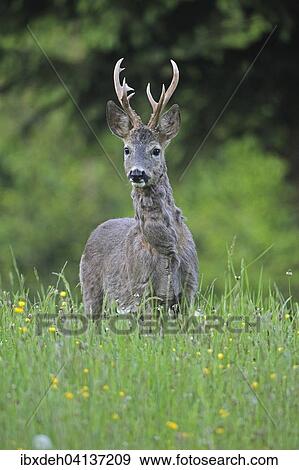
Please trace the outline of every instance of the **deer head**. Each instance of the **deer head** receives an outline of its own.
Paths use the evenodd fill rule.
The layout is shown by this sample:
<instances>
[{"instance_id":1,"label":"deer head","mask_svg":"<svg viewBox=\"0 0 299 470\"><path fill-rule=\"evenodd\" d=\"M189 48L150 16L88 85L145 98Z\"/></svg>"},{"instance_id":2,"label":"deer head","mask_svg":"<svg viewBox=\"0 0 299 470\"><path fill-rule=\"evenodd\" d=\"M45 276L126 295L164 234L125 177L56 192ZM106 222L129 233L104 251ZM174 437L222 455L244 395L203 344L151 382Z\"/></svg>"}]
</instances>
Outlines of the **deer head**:
<instances>
[{"instance_id":1,"label":"deer head","mask_svg":"<svg viewBox=\"0 0 299 470\"><path fill-rule=\"evenodd\" d=\"M167 91L163 83L161 94L157 103L152 96L150 89L150 84L147 85L147 95L152 108L152 113L149 121L147 125L143 124L141 119L130 105L130 101L135 92L126 82L125 78L120 83L120 73L125 69L121 68L122 59L120 59L116 64L114 70L114 83L116 92L121 108L112 101L108 101L107 106L107 122L112 133L123 140L124 146L124 163L126 174L133 186L142 187L154 185L166 171L164 152L166 147L171 140L178 133L180 125L180 115L178 105L173 105L168 111L163 114L162 113L168 103L176 88L179 80L179 72L176 64L172 59L173 77L170 85Z\"/></svg>"}]
</instances>

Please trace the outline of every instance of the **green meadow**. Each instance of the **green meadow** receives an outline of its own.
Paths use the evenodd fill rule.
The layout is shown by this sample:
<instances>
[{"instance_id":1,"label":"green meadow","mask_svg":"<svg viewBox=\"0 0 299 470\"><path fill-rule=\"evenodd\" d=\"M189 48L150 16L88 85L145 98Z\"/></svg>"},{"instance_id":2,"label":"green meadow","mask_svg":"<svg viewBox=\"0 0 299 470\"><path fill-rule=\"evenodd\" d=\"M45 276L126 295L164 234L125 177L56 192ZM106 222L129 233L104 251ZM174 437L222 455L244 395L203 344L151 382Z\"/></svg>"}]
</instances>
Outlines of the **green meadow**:
<instances>
[{"instance_id":1,"label":"green meadow","mask_svg":"<svg viewBox=\"0 0 299 470\"><path fill-rule=\"evenodd\" d=\"M136 317L118 314L116 309L107 307L105 318L97 323L82 319L83 312L81 304L60 275L57 284L35 292L28 292L24 287L22 277L15 292L1 291L0 356L1 377L0 386L0 447L6 449L31 449L36 435L43 434L49 437L53 448L66 449L270 449L298 449L298 401L299 345L298 304L292 298L292 278L289 274L289 296L283 297L276 286L265 289L261 280L258 289L252 290L244 268L238 277L228 273L225 287L222 294L214 293L213 285L206 289L199 288L196 309L184 309L176 320L163 313L153 319L150 332L146 320L138 323Z\"/></svg>"}]
</instances>

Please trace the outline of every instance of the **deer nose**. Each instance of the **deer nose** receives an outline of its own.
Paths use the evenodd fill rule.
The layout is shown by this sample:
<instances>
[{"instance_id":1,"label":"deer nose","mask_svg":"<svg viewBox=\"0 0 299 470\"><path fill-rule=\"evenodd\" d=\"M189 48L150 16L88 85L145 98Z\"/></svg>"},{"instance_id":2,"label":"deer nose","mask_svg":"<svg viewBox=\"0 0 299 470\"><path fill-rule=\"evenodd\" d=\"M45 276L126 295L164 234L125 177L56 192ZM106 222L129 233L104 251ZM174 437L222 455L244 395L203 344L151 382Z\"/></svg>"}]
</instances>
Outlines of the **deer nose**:
<instances>
[{"instance_id":1,"label":"deer nose","mask_svg":"<svg viewBox=\"0 0 299 470\"><path fill-rule=\"evenodd\" d=\"M131 182L135 183L139 183L143 182L145 183L147 182L149 178L146 174L144 170L136 169L129 171L129 178Z\"/></svg>"}]
</instances>

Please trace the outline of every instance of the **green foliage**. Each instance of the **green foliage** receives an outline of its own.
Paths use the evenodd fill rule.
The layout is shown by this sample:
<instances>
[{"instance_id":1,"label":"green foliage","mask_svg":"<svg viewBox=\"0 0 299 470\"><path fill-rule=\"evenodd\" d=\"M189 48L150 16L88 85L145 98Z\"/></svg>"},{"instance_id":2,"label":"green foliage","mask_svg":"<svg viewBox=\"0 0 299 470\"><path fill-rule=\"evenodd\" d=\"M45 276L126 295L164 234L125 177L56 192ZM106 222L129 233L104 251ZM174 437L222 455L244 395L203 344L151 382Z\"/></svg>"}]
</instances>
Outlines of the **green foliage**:
<instances>
[{"instance_id":1,"label":"green foliage","mask_svg":"<svg viewBox=\"0 0 299 470\"><path fill-rule=\"evenodd\" d=\"M260 265L264 266L266 278L284 285L288 283L286 272L290 267L298 274L299 244L298 246L299 230L292 204L296 192L285 181L286 164L276 156L264 152L254 139L250 137L229 141L213 156L206 160L200 160L198 156L177 193L178 198L184 207L198 246L202 272L208 280L217 279L221 282L226 264L227 250L232 251L237 265L243 257L248 264L265 252L259 261L252 264L250 271L253 283L257 284Z\"/></svg>"}]
</instances>

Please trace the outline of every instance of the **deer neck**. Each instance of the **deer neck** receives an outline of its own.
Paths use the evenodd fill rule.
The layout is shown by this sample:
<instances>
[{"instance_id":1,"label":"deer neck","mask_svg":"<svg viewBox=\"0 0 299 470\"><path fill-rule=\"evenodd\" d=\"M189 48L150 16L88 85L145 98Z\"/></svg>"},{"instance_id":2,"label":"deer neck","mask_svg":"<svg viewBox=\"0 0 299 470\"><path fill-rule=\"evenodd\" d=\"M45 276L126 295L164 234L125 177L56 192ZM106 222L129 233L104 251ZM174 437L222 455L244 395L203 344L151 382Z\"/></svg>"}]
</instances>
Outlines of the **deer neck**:
<instances>
[{"instance_id":1,"label":"deer neck","mask_svg":"<svg viewBox=\"0 0 299 470\"><path fill-rule=\"evenodd\" d=\"M144 242L144 249L148 250L153 253L158 253L159 257L154 268L158 274L158 284L157 293L158 297L165 298L173 296L174 299L178 299L180 282L178 271L180 260L178 254L180 249L181 229L183 218L180 211L175 205L171 187L166 173L161 176L159 181L156 185L146 188L134 188L132 194L135 211L135 217L140 234Z\"/></svg>"},{"instance_id":2,"label":"deer neck","mask_svg":"<svg viewBox=\"0 0 299 470\"><path fill-rule=\"evenodd\" d=\"M156 184L145 188L133 188L132 195L133 202L135 213L135 218L138 223L141 232L145 233L145 227L147 223L156 224L158 230L162 226L171 230L172 232L177 230L178 226L182 223L183 218L180 209L177 208L174 201L172 189L168 177L166 173L164 173Z\"/></svg>"}]
</instances>

